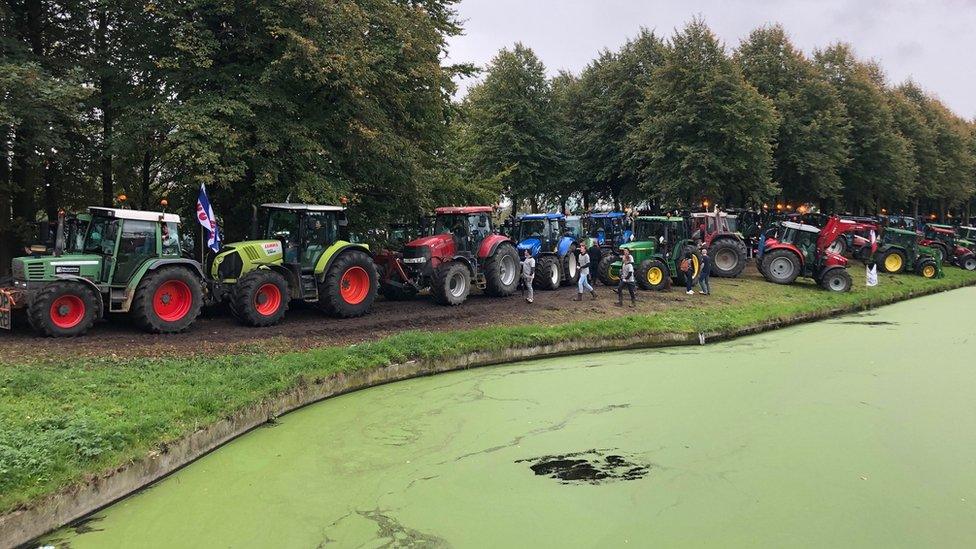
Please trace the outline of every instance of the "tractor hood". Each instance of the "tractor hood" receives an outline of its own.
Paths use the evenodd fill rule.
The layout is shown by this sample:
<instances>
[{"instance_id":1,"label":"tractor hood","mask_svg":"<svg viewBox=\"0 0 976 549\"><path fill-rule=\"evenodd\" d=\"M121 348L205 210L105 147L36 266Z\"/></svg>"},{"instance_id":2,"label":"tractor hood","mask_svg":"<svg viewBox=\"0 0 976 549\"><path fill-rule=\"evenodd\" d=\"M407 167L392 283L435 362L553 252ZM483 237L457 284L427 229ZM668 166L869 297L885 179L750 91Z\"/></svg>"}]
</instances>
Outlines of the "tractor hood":
<instances>
[{"instance_id":1,"label":"tractor hood","mask_svg":"<svg viewBox=\"0 0 976 549\"><path fill-rule=\"evenodd\" d=\"M94 254L68 254L60 256L24 257L14 258L11 263L13 279L20 282L39 281L50 281L65 276L80 276L97 279L101 269L102 257Z\"/></svg>"},{"instance_id":2,"label":"tractor hood","mask_svg":"<svg viewBox=\"0 0 976 549\"><path fill-rule=\"evenodd\" d=\"M533 257L537 255L541 249L541 240L537 238L528 238L518 243L517 247L520 258L527 249Z\"/></svg>"},{"instance_id":3,"label":"tractor hood","mask_svg":"<svg viewBox=\"0 0 976 549\"><path fill-rule=\"evenodd\" d=\"M621 245L618 248L631 250L631 252L640 252L649 254L653 254L656 250L658 244L654 241L637 241L633 242L629 242Z\"/></svg>"},{"instance_id":4,"label":"tractor hood","mask_svg":"<svg viewBox=\"0 0 976 549\"><path fill-rule=\"evenodd\" d=\"M446 233L418 238L406 244L404 248L423 249L430 249L430 257L438 257L453 256L455 251L454 238L452 234Z\"/></svg>"}]
</instances>

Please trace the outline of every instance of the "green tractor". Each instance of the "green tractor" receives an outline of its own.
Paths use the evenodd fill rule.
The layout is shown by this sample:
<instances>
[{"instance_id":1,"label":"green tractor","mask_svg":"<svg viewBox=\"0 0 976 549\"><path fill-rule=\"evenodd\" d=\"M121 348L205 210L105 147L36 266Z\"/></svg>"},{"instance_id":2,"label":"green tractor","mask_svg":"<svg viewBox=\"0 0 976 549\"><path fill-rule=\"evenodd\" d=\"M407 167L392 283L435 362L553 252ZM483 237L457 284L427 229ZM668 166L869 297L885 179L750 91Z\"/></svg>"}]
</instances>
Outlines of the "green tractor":
<instances>
[{"instance_id":1,"label":"green tractor","mask_svg":"<svg viewBox=\"0 0 976 549\"><path fill-rule=\"evenodd\" d=\"M691 237L686 220L680 217L648 216L641 216L636 218L633 241L620 246L621 249L629 249L634 260L636 281L639 287L646 290L663 290L668 288L672 281L680 283L678 264L685 253L691 253L691 268L695 284L700 274L701 258ZM609 275L612 281L619 282L619 275L622 264L619 260L610 265Z\"/></svg>"},{"instance_id":2,"label":"green tractor","mask_svg":"<svg viewBox=\"0 0 976 549\"><path fill-rule=\"evenodd\" d=\"M28 321L35 331L50 337L80 336L107 313L127 313L145 330L154 333L175 333L187 329L199 315L204 299L204 275L198 262L182 257L178 232L179 216L168 213L97 207L90 207L88 220L80 239L67 242L63 216L59 222L57 241L52 255L15 258L12 262L12 285L0 289L0 328L11 329L11 309L26 308Z\"/></svg>"},{"instance_id":3,"label":"green tractor","mask_svg":"<svg viewBox=\"0 0 976 549\"><path fill-rule=\"evenodd\" d=\"M871 259L884 271L890 273L914 272L925 278L941 278L943 274L941 264L941 254L938 250L918 244L919 236L915 231L888 227L884 229L879 245Z\"/></svg>"},{"instance_id":4,"label":"green tractor","mask_svg":"<svg viewBox=\"0 0 976 549\"><path fill-rule=\"evenodd\" d=\"M214 257L208 269L213 280L215 299L227 301L234 316L247 326L269 326L278 323L284 316L291 300L313 303L330 315L343 318L362 316L368 312L377 294L378 276L368 245L350 243L344 207L327 205L287 204L265 204L261 206L261 239L226 244Z\"/></svg>"}]
</instances>

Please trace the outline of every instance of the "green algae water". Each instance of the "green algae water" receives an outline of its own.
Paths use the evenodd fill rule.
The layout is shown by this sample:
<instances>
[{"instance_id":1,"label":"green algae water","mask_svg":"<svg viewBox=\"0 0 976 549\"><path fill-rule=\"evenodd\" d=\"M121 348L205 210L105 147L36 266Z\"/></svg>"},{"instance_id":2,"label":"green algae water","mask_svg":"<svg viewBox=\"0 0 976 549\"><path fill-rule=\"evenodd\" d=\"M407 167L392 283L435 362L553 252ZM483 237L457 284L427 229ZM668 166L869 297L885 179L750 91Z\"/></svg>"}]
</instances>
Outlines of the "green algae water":
<instances>
[{"instance_id":1,"label":"green algae water","mask_svg":"<svg viewBox=\"0 0 976 549\"><path fill-rule=\"evenodd\" d=\"M976 547L976 305L976 289L964 289L840 318L718 344L549 359L422 378L353 393L302 409L236 440L155 485L47 538L41 543L76 547L585 547L710 546L733 547Z\"/></svg>"}]
</instances>

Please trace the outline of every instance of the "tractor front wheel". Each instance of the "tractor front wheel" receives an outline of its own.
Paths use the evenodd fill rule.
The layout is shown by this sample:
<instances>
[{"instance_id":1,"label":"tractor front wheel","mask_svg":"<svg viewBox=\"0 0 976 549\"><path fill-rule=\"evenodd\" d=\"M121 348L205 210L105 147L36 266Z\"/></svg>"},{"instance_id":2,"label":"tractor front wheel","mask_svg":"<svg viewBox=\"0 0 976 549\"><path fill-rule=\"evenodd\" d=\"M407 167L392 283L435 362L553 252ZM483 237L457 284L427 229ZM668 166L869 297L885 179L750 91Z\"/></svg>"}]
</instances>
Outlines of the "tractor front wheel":
<instances>
[{"instance_id":1,"label":"tractor front wheel","mask_svg":"<svg viewBox=\"0 0 976 549\"><path fill-rule=\"evenodd\" d=\"M578 259L572 248L564 256L562 262L562 270L564 274L563 284L570 286L574 286L578 284L579 274Z\"/></svg>"},{"instance_id":2,"label":"tractor front wheel","mask_svg":"<svg viewBox=\"0 0 976 549\"><path fill-rule=\"evenodd\" d=\"M747 258L747 253L745 244L736 238L729 238L725 237L715 242L707 249L712 262L711 273L718 277L735 278L745 269Z\"/></svg>"},{"instance_id":3,"label":"tractor front wheel","mask_svg":"<svg viewBox=\"0 0 976 549\"><path fill-rule=\"evenodd\" d=\"M613 253L607 252L601 259L597 267L597 277L602 283L608 286L616 286L619 281L619 274L615 275L611 273L611 265L615 262L620 261L620 257Z\"/></svg>"},{"instance_id":4,"label":"tractor front wheel","mask_svg":"<svg viewBox=\"0 0 976 549\"><path fill-rule=\"evenodd\" d=\"M496 297L504 297L514 294L518 286L519 262L518 252L510 243L505 242L498 245L494 253L484 262L484 272L486 280L486 294Z\"/></svg>"},{"instance_id":5,"label":"tractor front wheel","mask_svg":"<svg viewBox=\"0 0 976 549\"><path fill-rule=\"evenodd\" d=\"M462 304L466 299L470 291L471 283L470 271L467 266L457 261L453 261L438 267L434 272L431 293L435 302L444 305L456 306Z\"/></svg>"},{"instance_id":6,"label":"tractor front wheel","mask_svg":"<svg viewBox=\"0 0 976 549\"><path fill-rule=\"evenodd\" d=\"M938 271L936 261L930 258L925 258L920 261L917 268L917 273L921 276L928 279L932 279L936 278Z\"/></svg>"},{"instance_id":7,"label":"tractor front wheel","mask_svg":"<svg viewBox=\"0 0 976 549\"><path fill-rule=\"evenodd\" d=\"M800 272L800 266L799 259L796 254L789 250L783 249L778 249L766 253L763 257L761 271L763 275L768 281L779 284L791 284L796 279Z\"/></svg>"},{"instance_id":8,"label":"tractor front wheel","mask_svg":"<svg viewBox=\"0 0 976 549\"><path fill-rule=\"evenodd\" d=\"M836 292L845 292L850 291L852 284L852 278L845 268L832 268L821 276L820 283L824 289Z\"/></svg>"},{"instance_id":9,"label":"tractor front wheel","mask_svg":"<svg viewBox=\"0 0 976 549\"><path fill-rule=\"evenodd\" d=\"M147 331L154 333L177 333L186 330L198 317L202 308L203 296L201 280L188 269L180 266L167 266L146 274L136 289L132 310L135 321Z\"/></svg>"},{"instance_id":10,"label":"tractor front wheel","mask_svg":"<svg viewBox=\"0 0 976 549\"><path fill-rule=\"evenodd\" d=\"M556 257L552 256L541 256L537 258L536 272L534 278L534 285L541 290L555 290L559 288L562 276L561 272L560 263Z\"/></svg>"},{"instance_id":11,"label":"tractor front wheel","mask_svg":"<svg viewBox=\"0 0 976 549\"><path fill-rule=\"evenodd\" d=\"M341 318L359 317L367 313L375 300L378 284L378 276L375 265L371 257L363 251L353 249L341 253L334 261L318 286L319 294L319 306L329 315Z\"/></svg>"},{"instance_id":12,"label":"tractor front wheel","mask_svg":"<svg viewBox=\"0 0 976 549\"><path fill-rule=\"evenodd\" d=\"M670 284L671 278L668 267L662 261L655 259L649 259L641 262L637 269L637 283L643 290L653 290L658 291L667 289Z\"/></svg>"},{"instance_id":13,"label":"tractor front wheel","mask_svg":"<svg viewBox=\"0 0 976 549\"><path fill-rule=\"evenodd\" d=\"M889 250L883 254L878 263L880 264L885 272L892 273L900 273L905 269L906 261L905 255L902 251L895 249Z\"/></svg>"},{"instance_id":14,"label":"tractor front wheel","mask_svg":"<svg viewBox=\"0 0 976 549\"><path fill-rule=\"evenodd\" d=\"M73 337L83 335L93 324L99 308L98 297L94 291L78 282L60 281L48 285L41 289L30 303L27 312L30 325L42 335L49 337Z\"/></svg>"},{"instance_id":15,"label":"tractor front wheel","mask_svg":"<svg viewBox=\"0 0 976 549\"><path fill-rule=\"evenodd\" d=\"M268 269L257 269L246 274L234 285L231 297L231 309L237 319L245 325L255 327L263 327L275 325L283 319L288 308L289 296L288 285L283 276L276 272Z\"/></svg>"}]
</instances>

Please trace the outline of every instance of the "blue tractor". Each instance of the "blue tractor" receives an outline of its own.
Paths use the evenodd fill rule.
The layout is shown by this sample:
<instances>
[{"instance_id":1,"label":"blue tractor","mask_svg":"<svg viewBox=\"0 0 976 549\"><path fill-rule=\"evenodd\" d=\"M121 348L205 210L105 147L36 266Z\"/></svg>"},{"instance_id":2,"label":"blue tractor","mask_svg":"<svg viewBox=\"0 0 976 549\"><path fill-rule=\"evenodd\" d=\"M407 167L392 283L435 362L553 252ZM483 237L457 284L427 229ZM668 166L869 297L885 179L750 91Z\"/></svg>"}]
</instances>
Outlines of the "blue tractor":
<instances>
[{"instance_id":1,"label":"blue tractor","mask_svg":"<svg viewBox=\"0 0 976 549\"><path fill-rule=\"evenodd\" d=\"M533 284L538 288L544 290L555 290L562 284L576 284L579 274L576 252L579 244L571 229L567 227L566 216L559 213L548 213L544 214L529 214L519 217L517 235L519 256L523 256L526 249L536 260L536 274Z\"/></svg>"},{"instance_id":2,"label":"blue tractor","mask_svg":"<svg viewBox=\"0 0 976 549\"><path fill-rule=\"evenodd\" d=\"M591 263L596 265L596 277L606 285L616 285L618 278L610 272L610 266L615 262L620 260L619 246L632 241L633 231L632 221L625 212L612 211L587 214L583 221L584 230L587 237L586 244L590 251Z\"/></svg>"}]
</instances>

